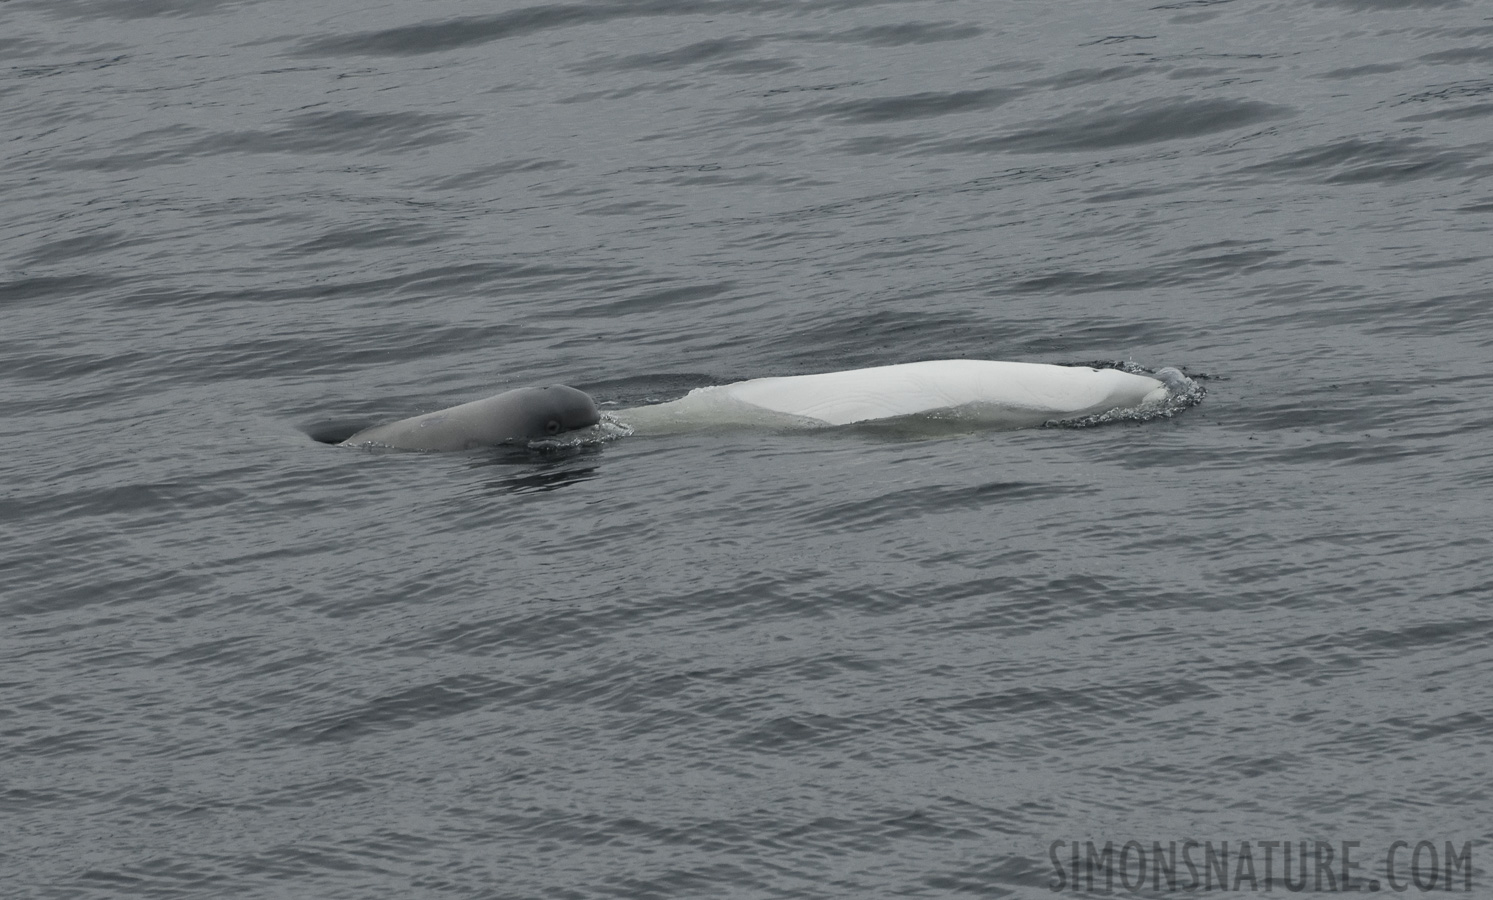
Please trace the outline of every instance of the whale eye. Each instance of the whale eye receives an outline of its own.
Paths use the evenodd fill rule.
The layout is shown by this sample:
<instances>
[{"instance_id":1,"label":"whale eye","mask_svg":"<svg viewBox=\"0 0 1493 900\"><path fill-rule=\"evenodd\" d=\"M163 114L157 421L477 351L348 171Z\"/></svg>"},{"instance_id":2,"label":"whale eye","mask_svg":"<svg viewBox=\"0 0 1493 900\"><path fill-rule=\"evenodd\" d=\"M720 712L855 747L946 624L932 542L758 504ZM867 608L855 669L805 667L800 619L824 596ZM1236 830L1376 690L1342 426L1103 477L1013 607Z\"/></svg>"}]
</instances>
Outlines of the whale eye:
<instances>
[{"instance_id":1,"label":"whale eye","mask_svg":"<svg viewBox=\"0 0 1493 900\"><path fill-rule=\"evenodd\" d=\"M561 423L557 420L552 419L546 422L545 429L546 433L552 435L558 434L562 430Z\"/></svg>"}]
</instances>

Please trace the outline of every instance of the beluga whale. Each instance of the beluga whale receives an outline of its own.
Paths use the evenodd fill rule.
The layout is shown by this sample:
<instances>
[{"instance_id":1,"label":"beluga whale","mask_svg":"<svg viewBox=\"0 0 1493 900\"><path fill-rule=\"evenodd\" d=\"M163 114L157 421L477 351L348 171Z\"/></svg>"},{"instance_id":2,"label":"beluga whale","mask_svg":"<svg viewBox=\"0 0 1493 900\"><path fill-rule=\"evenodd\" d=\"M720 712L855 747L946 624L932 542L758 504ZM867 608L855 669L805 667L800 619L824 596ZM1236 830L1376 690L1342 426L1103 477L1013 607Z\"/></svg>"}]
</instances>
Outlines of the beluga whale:
<instances>
[{"instance_id":1,"label":"beluga whale","mask_svg":"<svg viewBox=\"0 0 1493 900\"><path fill-rule=\"evenodd\" d=\"M715 426L762 425L781 427L828 427L932 416L992 428L1029 428L1056 421L1079 420L1118 411L1154 409L1194 396L1198 387L1179 370L1168 366L1148 376L1118 369L1031 363L959 359L916 362L817 374L761 378L695 389L679 400L617 411L616 417L636 432L664 432Z\"/></svg>"},{"instance_id":2,"label":"beluga whale","mask_svg":"<svg viewBox=\"0 0 1493 900\"><path fill-rule=\"evenodd\" d=\"M1034 427L1055 422L1166 415L1201 398L1201 388L1176 368L1167 367L1148 374L1114 368L958 359L926 361L816 374L760 378L694 389L677 400L616 410L603 416L588 393L563 385L513 389L491 397L365 429L340 442L342 446L418 451L461 451L509 444L528 445L555 440L569 432L581 433L565 442L587 443L630 434L657 434L725 427L828 428L883 422L943 422L999 429ZM589 436L581 430L597 426Z\"/></svg>"},{"instance_id":3,"label":"beluga whale","mask_svg":"<svg viewBox=\"0 0 1493 900\"><path fill-rule=\"evenodd\" d=\"M596 425L601 418L593 399L585 392L563 385L545 387L527 387L511 390L483 399L365 429L342 441L341 445L416 451L459 451L509 444L522 444L554 437L568 431Z\"/></svg>"}]
</instances>

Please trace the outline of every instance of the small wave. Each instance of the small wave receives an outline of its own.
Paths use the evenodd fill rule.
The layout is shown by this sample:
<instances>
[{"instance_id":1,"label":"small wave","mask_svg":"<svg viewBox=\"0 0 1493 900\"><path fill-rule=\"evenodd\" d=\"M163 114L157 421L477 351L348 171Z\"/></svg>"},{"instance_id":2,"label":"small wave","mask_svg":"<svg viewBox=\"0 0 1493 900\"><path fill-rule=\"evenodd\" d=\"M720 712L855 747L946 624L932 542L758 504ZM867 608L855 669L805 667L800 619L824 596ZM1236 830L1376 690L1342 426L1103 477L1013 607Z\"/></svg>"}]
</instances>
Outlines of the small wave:
<instances>
[{"instance_id":1,"label":"small wave","mask_svg":"<svg viewBox=\"0 0 1493 900\"><path fill-rule=\"evenodd\" d=\"M526 445L528 449L543 452L565 451L600 446L618 439L630 436L634 433L633 429L609 413L602 412L600 421L595 425L562 433L561 435L531 441Z\"/></svg>"},{"instance_id":2,"label":"small wave","mask_svg":"<svg viewBox=\"0 0 1493 900\"><path fill-rule=\"evenodd\" d=\"M1178 412L1199 404L1207 392L1204 386L1195 379L1176 369L1181 375L1180 381L1169 382L1166 398L1158 402L1147 403L1136 407L1110 410L1103 413L1067 419L1055 419L1044 423L1042 427L1073 428L1083 428L1119 422L1143 422L1161 418L1170 418ZM1110 368L1148 377L1159 377L1158 371L1154 372L1130 362L1115 361L1089 363L1093 368Z\"/></svg>"}]
</instances>

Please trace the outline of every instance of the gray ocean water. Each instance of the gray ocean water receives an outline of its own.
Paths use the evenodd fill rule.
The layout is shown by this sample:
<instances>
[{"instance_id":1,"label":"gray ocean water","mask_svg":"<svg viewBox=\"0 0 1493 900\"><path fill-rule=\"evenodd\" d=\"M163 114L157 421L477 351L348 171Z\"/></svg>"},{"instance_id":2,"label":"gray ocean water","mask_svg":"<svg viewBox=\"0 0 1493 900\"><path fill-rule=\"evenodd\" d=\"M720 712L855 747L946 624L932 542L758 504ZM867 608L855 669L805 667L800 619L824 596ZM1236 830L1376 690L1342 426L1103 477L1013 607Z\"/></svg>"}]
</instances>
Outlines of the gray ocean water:
<instances>
[{"instance_id":1,"label":"gray ocean water","mask_svg":"<svg viewBox=\"0 0 1493 900\"><path fill-rule=\"evenodd\" d=\"M1493 889L1493 562L1489 561L1493 474L1493 8L1485 2L641 0L549 3L218 0L12 0L0 6L0 888L4 898L766 898L1074 895L1053 864L1087 842L1253 842L1282 842L1361 842L1362 878L1383 878L1393 841L1470 844L1472 892ZM572 450L378 455L313 439L531 384L571 383L613 410L732 380L953 357L1182 367L1208 390L1201 405L1152 422L959 434L733 431L622 439ZM1150 880L1135 894L1178 896Z\"/></svg>"}]
</instances>

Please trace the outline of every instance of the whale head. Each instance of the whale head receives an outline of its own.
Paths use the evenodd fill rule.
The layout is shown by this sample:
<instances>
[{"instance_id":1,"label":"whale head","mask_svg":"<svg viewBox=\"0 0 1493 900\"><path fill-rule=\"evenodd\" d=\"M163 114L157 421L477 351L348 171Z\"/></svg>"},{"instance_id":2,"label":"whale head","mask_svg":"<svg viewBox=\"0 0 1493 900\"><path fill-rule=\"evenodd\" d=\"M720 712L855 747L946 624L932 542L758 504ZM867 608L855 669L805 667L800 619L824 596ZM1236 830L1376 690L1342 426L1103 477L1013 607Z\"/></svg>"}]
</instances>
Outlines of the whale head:
<instances>
[{"instance_id":1,"label":"whale head","mask_svg":"<svg viewBox=\"0 0 1493 900\"><path fill-rule=\"evenodd\" d=\"M552 438L567 431L593 426L601 419L592 397L581 391L564 385L515 389L487 398L360 431L341 443L350 446L372 446L386 449L420 451L456 451L510 444L517 444Z\"/></svg>"},{"instance_id":2,"label":"whale head","mask_svg":"<svg viewBox=\"0 0 1493 900\"><path fill-rule=\"evenodd\" d=\"M1175 396L1184 394L1196 384L1177 368L1168 366L1155 371L1152 376L1163 383L1171 394Z\"/></svg>"},{"instance_id":3,"label":"whale head","mask_svg":"<svg viewBox=\"0 0 1493 900\"><path fill-rule=\"evenodd\" d=\"M555 436L564 432L594 425L600 421L600 415L592 398L584 392L568 386L556 384L544 387L516 389L501 396L510 404L500 412L506 422L512 423L510 437L537 440Z\"/></svg>"}]
</instances>

